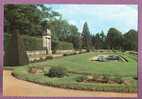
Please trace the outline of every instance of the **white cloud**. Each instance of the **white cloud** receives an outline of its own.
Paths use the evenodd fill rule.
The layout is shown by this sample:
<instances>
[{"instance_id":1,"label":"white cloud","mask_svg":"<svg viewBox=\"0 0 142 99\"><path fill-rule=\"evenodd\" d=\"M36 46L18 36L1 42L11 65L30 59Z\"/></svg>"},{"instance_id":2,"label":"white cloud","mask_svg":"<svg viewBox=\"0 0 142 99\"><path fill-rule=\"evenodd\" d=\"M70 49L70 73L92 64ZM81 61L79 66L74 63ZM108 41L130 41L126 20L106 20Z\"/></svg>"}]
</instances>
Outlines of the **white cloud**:
<instances>
[{"instance_id":1,"label":"white cloud","mask_svg":"<svg viewBox=\"0 0 142 99\"><path fill-rule=\"evenodd\" d=\"M81 4L83 5L75 4L58 4L54 5L51 5L52 8L57 11L61 13L65 19L66 19L72 24L76 25L79 29L80 31L82 30L82 26L85 21L87 21L89 25L90 30L95 33L98 32L100 32L103 28L103 30L107 31L109 27L115 27L119 29L121 30L119 31L125 32L129 30L130 29L135 29L137 30L138 13L137 6L135 5L87 5ZM48 6L50 6L49 4Z\"/></svg>"}]
</instances>

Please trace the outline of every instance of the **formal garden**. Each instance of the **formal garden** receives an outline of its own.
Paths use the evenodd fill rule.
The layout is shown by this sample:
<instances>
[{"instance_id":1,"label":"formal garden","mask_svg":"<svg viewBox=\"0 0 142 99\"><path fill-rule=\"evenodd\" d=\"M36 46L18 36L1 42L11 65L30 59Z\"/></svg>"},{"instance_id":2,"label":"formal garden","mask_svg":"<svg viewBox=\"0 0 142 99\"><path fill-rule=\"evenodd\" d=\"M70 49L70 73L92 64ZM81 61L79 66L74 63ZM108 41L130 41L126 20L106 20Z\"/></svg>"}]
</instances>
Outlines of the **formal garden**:
<instances>
[{"instance_id":1,"label":"formal garden","mask_svg":"<svg viewBox=\"0 0 142 99\"><path fill-rule=\"evenodd\" d=\"M71 89L80 90L99 91L110 92L136 93L137 91L138 76L137 75L137 63L138 59L137 46L137 31L133 29L130 30L126 33L121 33L118 29L114 28L110 28L106 34L103 32L92 35L89 30L88 24L86 21L83 26L82 33L78 32L78 30L76 26L68 23L68 21L61 18L56 18L61 16L60 13L51 10L43 5L6 5L5 8L5 23L4 46L5 53L4 60L4 68L13 68L12 75L18 79L27 81L43 85L48 86ZM51 40L47 43L43 44L43 33L45 34L47 31L47 35L51 37ZM40 20L46 17L50 20ZM50 44L51 50L48 49ZM31 57L36 59L30 60ZM18 18L15 20L11 18ZM12 14L12 12L16 12Z\"/></svg>"},{"instance_id":2,"label":"formal garden","mask_svg":"<svg viewBox=\"0 0 142 99\"><path fill-rule=\"evenodd\" d=\"M101 91L122 92L137 92L137 79L138 81L137 74L137 63L137 59L136 61L137 56L134 55L129 53L115 52L103 51L105 52L96 52L82 53L64 57L59 59L54 59L48 60L44 62L33 63L25 66L16 68L13 73L14 76L18 78L40 84L51 86L59 87L63 88L67 88L83 90L92 90ZM115 54L120 55L126 58L128 62L124 61L125 62L119 61L104 62L96 61L90 61L89 59L99 54Z\"/></svg>"}]
</instances>

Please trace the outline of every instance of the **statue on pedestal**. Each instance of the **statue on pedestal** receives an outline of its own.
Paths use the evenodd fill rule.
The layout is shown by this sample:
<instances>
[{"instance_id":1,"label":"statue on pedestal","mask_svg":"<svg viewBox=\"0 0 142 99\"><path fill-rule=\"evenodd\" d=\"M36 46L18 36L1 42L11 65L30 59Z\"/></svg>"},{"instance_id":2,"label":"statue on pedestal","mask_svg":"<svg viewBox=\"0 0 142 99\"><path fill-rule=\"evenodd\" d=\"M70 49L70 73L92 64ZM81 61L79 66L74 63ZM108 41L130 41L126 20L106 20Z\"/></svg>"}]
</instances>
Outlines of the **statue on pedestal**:
<instances>
[{"instance_id":1,"label":"statue on pedestal","mask_svg":"<svg viewBox=\"0 0 142 99\"><path fill-rule=\"evenodd\" d=\"M52 54L51 45L51 32L48 28L45 32L44 31L42 36L43 40L43 48L47 49L46 50L46 54L52 55L50 54Z\"/></svg>"}]
</instances>

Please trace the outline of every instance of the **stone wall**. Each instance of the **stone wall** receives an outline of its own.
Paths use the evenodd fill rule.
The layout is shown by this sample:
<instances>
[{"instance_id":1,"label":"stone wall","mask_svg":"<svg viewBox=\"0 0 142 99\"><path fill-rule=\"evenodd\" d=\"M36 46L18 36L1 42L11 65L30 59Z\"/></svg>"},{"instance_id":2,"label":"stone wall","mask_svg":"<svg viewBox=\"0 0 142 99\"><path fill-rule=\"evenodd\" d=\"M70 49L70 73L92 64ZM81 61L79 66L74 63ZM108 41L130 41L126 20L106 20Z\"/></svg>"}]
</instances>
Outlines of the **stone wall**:
<instances>
[{"instance_id":1,"label":"stone wall","mask_svg":"<svg viewBox=\"0 0 142 99\"><path fill-rule=\"evenodd\" d=\"M43 59L43 60L46 59L47 55L48 56L52 56L48 54L49 55L46 54L46 50L34 50L32 51L26 51L27 54L30 62L37 61ZM67 53L67 54L76 52L77 53L78 52L79 54L79 51L71 50L58 50L57 49L56 54L51 55L54 57L61 57L65 54ZM84 49L82 49L81 52L86 52L86 50Z\"/></svg>"},{"instance_id":2,"label":"stone wall","mask_svg":"<svg viewBox=\"0 0 142 99\"><path fill-rule=\"evenodd\" d=\"M75 52L75 50L57 50L56 53L58 54L62 54Z\"/></svg>"},{"instance_id":3,"label":"stone wall","mask_svg":"<svg viewBox=\"0 0 142 99\"><path fill-rule=\"evenodd\" d=\"M73 50L57 50L56 52L57 54L61 54L72 53L77 52L79 51ZM81 52L86 52L86 49L82 49Z\"/></svg>"},{"instance_id":4,"label":"stone wall","mask_svg":"<svg viewBox=\"0 0 142 99\"><path fill-rule=\"evenodd\" d=\"M31 51L26 51L27 55L28 55L29 61L40 60L41 59L45 59L46 57L46 50L35 50Z\"/></svg>"}]
</instances>

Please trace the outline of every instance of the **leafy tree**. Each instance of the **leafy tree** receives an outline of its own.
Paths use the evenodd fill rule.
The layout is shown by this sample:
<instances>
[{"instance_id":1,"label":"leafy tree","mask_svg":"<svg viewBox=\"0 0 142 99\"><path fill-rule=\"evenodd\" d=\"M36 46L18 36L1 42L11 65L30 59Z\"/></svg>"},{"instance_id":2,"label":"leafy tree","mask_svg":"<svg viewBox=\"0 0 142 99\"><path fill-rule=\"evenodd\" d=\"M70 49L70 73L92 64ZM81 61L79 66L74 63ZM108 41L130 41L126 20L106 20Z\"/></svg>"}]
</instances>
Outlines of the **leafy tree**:
<instances>
[{"instance_id":1,"label":"leafy tree","mask_svg":"<svg viewBox=\"0 0 142 99\"><path fill-rule=\"evenodd\" d=\"M101 41L100 34L98 33L94 36L93 36L92 40L93 46L94 44L95 49L100 49L101 47Z\"/></svg>"},{"instance_id":2,"label":"leafy tree","mask_svg":"<svg viewBox=\"0 0 142 99\"><path fill-rule=\"evenodd\" d=\"M51 29L51 31L55 34L59 41L63 41L70 42L73 44L75 49L78 49L80 45L79 43L80 37L80 33L79 35L78 30L76 26L68 23L66 20L58 19L54 19L56 20L49 21L48 24L49 29Z\"/></svg>"},{"instance_id":3,"label":"leafy tree","mask_svg":"<svg viewBox=\"0 0 142 99\"><path fill-rule=\"evenodd\" d=\"M78 32L78 35L76 35L72 36L72 42L75 50L76 49L81 49L82 47L82 40L80 34Z\"/></svg>"},{"instance_id":4,"label":"leafy tree","mask_svg":"<svg viewBox=\"0 0 142 99\"><path fill-rule=\"evenodd\" d=\"M69 34L69 25L67 21L66 20L58 19L54 19L56 20L52 20L48 22L48 26L50 30L51 28L51 31L55 33L59 39L59 40L63 41L66 40Z\"/></svg>"},{"instance_id":5,"label":"leafy tree","mask_svg":"<svg viewBox=\"0 0 142 99\"><path fill-rule=\"evenodd\" d=\"M40 16L37 14L40 14L40 10L37 9L35 5L5 5L5 22L4 20L5 24L5 32L10 33L12 33L16 31L14 30L18 30L21 34L30 33L30 35L33 35L33 33L36 34L36 33L40 33L40 29L39 31L40 25L39 26L40 20Z\"/></svg>"},{"instance_id":6,"label":"leafy tree","mask_svg":"<svg viewBox=\"0 0 142 99\"><path fill-rule=\"evenodd\" d=\"M53 11L49 8L48 8L43 5L26 5L22 4L18 5L10 4L9 5L5 5L4 9L5 17L4 23L5 31L5 32L10 33L12 33L16 31L14 30L18 30L20 34L25 34L35 36L41 35L41 34L45 28L45 20L50 19L48 20L54 19L58 16L60 15L57 12ZM44 22L44 27L43 24L43 20Z\"/></svg>"},{"instance_id":7,"label":"leafy tree","mask_svg":"<svg viewBox=\"0 0 142 99\"><path fill-rule=\"evenodd\" d=\"M106 37L103 31L101 33L97 33L97 34L92 36L92 43L95 49L106 49L107 47L106 41Z\"/></svg>"},{"instance_id":8,"label":"leafy tree","mask_svg":"<svg viewBox=\"0 0 142 99\"><path fill-rule=\"evenodd\" d=\"M122 45L122 36L121 32L114 28L110 28L107 35L107 40L106 40L108 45L110 49L121 49Z\"/></svg>"},{"instance_id":9,"label":"leafy tree","mask_svg":"<svg viewBox=\"0 0 142 99\"><path fill-rule=\"evenodd\" d=\"M106 36L103 31L101 31L100 36L101 41L101 45L102 47L100 48L104 49L107 49L108 45L107 47L106 38Z\"/></svg>"},{"instance_id":10,"label":"leafy tree","mask_svg":"<svg viewBox=\"0 0 142 99\"><path fill-rule=\"evenodd\" d=\"M126 50L137 50L138 48L138 35L137 31L136 31L132 29L130 30L125 34L123 36L123 49Z\"/></svg>"},{"instance_id":11,"label":"leafy tree","mask_svg":"<svg viewBox=\"0 0 142 99\"><path fill-rule=\"evenodd\" d=\"M83 47L87 49L87 51L90 51L92 45L90 32L88 26L87 22L85 22L83 28L82 34L83 38Z\"/></svg>"},{"instance_id":12,"label":"leafy tree","mask_svg":"<svg viewBox=\"0 0 142 99\"><path fill-rule=\"evenodd\" d=\"M77 49L81 49L82 44L81 39L81 35L78 31L77 27L74 25L70 25L70 33L67 40L68 41L72 43L73 43L74 48Z\"/></svg>"},{"instance_id":13,"label":"leafy tree","mask_svg":"<svg viewBox=\"0 0 142 99\"><path fill-rule=\"evenodd\" d=\"M123 35L122 35L120 31L114 28L110 28L106 37L103 31L100 33L95 34L97 35L91 35L89 30L87 22L84 23L82 34L78 32L78 28L74 25L70 24L67 20L62 19L62 15L59 13L55 11L54 11L49 7L42 5L44 4L30 5L22 5L24 4L19 5L9 4L10 5L5 5L4 11L5 13L4 25L5 33L11 34L16 33L18 32L15 31L19 31L18 33L23 34L34 36L41 36L41 33L47 29L48 28L51 30L52 34L52 49L55 53L58 48L59 42L62 41L72 43L75 49L79 49L84 48L88 50L89 52L92 47L92 45L97 49L104 49L108 48L113 49L135 50L137 50L138 45L137 44L137 31L133 30L128 31L128 32ZM9 44L5 45L8 46Z\"/></svg>"}]
</instances>

